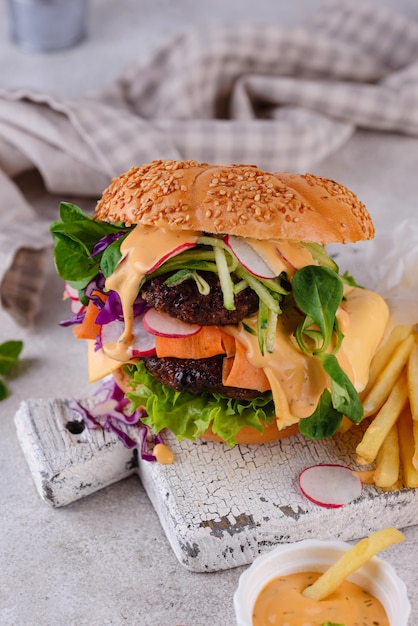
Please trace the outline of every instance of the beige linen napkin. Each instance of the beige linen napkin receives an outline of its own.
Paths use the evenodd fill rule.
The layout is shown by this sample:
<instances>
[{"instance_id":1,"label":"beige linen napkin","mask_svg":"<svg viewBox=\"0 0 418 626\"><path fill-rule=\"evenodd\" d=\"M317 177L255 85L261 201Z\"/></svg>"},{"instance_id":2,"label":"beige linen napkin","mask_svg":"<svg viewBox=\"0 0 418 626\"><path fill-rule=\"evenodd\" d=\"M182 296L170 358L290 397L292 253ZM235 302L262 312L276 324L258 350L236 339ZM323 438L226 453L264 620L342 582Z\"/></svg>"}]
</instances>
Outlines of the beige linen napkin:
<instances>
[{"instance_id":1,"label":"beige linen napkin","mask_svg":"<svg viewBox=\"0 0 418 626\"><path fill-rule=\"evenodd\" d=\"M155 159L193 159L215 163L253 163L269 170L307 171L346 142L357 127L418 135L418 22L372 3L339 0L328 3L305 25L287 29L278 24L213 23L187 29L159 47L149 57L134 64L116 82L97 94L74 100L21 90L13 91L0 90L0 209L2 228L0 235L0 295L2 306L22 324L31 323L38 309L45 254L51 254L47 225L29 205L12 181L18 174L34 168L40 173L48 191L65 199L69 195L97 198L110 179L132 166Z\"/></svg>"}]
</instances>

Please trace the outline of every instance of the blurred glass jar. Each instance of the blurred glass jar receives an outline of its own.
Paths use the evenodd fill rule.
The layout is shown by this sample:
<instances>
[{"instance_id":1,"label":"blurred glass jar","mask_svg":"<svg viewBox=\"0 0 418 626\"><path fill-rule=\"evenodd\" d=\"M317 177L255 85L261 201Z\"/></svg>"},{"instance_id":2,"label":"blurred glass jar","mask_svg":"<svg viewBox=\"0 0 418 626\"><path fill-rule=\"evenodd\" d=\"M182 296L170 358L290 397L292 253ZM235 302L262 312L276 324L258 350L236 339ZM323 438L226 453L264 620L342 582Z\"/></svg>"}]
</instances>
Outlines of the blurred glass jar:
<instances>
[{"instance_id":1,"label":"blurred glass jar","mask_svg":"<svg viewBox=\"0 0 418 626\"><path fill-rule=\"evenodd\" d=\"M86 35L88 0L9 0L12 35L13 40L24 50L32 52L53 52L74 46L82 41Z\"/></svg>"}]
</instances>

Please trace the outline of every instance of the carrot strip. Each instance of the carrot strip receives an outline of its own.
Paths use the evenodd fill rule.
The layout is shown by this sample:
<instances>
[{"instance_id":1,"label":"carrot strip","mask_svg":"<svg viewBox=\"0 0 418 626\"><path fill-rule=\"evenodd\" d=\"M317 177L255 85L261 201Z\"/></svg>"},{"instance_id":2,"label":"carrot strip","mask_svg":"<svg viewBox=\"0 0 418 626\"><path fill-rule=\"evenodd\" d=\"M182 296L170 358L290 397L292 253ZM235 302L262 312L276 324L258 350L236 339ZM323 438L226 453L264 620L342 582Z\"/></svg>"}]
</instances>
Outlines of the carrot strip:
<instances>
[{"instance_id":1,"label":"carrot strip","mask_svg":"<svg viewBox=\"0 0 418 626\"><path fill-rule=\"evenodd\" d=\"M194 359L207 358L221 354L225 354L227 349L231 351L231 343L228 336L216 326L203 326L199 332L190 336L177 338L156 336L156 353L159 358L166 357L171 357L187 359ZM226 336L225 343L223 337Z\"/></svg>"},{"instance_id":2,"label":"carrot strip","mask_svg":"<svg viewBox=\"0 0 418 626\"><path fill-rule=\"evenodd\" d=\"M223 385L227 386L258 390L262 392L266 391L270 389L270 384L262 368L253 366L248 360L246 356L246 349L240 342L236 341L236 350L235 355L224 359L223 364Z\"/></svg>"},{"instance_id":3,"label":"carrot strip","mask_svg":"<svg viewBox=\"0 0 418 626\"><path fill-rule=\"evenodd\" d=\"M73 327L73 333L76 338L81 339L95 339L100 333L101 326L95 323L95 321L99 312L99 308L90 300L87 306L86 313L83 322ZM104 303L107 298L107 296L95 290L93 293L99 296Z\"/></svg>"}]
</instances>

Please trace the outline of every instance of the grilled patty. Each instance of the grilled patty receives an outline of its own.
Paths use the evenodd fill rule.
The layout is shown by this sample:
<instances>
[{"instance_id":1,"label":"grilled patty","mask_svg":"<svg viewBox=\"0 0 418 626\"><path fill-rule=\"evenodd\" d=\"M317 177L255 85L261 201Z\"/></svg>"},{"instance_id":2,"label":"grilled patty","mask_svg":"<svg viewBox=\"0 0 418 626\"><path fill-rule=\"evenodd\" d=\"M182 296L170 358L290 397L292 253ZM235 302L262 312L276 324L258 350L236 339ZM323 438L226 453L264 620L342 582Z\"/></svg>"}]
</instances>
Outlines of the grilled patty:
<instances>
[{"instance_id":1,"label":"grilled patty","mask_svg":"<svg viewBox=\"0 0 418 626\"><path fill-rule=\"evenodd\" d=\"M258 310L259 304L258 296L252 289L248 288L235 295L235 310L226 310L223 305L223 296L218 277L212 272L199 272L210 286L210 295L200 295L194 280L187 280L176 286L170 286L163 284L169 275L165 275L149 280L143 287L141 293L142 298L159 312L164 312L187 323L194 323L202 325L219 325L236 324L246 317L253 314Z\"/></svg>"},{"instance_id":2,"label":"grilled patty","mask_svg":"<svg viewBox=\"0 0 418 626\"><path fill-rule=\"evenodd\" d=\"M147 357L142 359L146 368L160 382L180 392L188 392L195 395L205 392L221 394L226 397L243 400L252 399L261 395L259 391L226 386L222 385L222 370L223 354L203 359L180 359L169 357L159 358L155 356Z\"/></svg>"}]
</instances>

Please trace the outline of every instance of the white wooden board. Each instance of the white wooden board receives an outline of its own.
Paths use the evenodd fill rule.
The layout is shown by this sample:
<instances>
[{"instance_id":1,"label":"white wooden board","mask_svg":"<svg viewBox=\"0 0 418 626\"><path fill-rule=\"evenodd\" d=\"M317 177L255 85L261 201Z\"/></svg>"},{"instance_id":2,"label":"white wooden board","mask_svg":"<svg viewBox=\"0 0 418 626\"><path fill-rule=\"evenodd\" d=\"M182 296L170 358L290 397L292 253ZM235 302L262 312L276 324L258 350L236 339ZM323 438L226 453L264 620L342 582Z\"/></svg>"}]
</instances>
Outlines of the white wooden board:
<instances>
[{"instance_id":1,"label":"white wooden board","mask_svg":"<svg viewBox=\"0 0 418 626\"><path fill-rule=\"evenodd\" d=\"M208 442L178 442L171 435L166 438L175 455L174 465L166 466L137 460L136 451L126 449L114 435L98 430L84 430L77 434L72 434L66 425L78 418L65 400L30 401L21 404L15 418L18 437L41 497L53 506L63 506L136 472L140 477L178 560L191 571L217 571L251 563L257 555L279 543L315 537L348 540L359 538L374 530L390 525L400 528L415 524L418 518L418 490L404 490L384 493L371 486L365 487L359 499L339 509L326 509L310 503L299 491L297 477L303 468L316 463L345 463L353 467L355 445L361 434L360 429L324 442L308 441L299 435L277 442L256 446L238 446L230 450L225 445ZM135 436L135 427L127 427L131 436Z\"/></svg>"}]
</instances>

